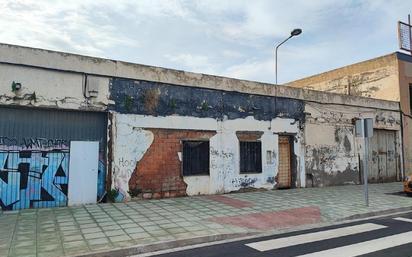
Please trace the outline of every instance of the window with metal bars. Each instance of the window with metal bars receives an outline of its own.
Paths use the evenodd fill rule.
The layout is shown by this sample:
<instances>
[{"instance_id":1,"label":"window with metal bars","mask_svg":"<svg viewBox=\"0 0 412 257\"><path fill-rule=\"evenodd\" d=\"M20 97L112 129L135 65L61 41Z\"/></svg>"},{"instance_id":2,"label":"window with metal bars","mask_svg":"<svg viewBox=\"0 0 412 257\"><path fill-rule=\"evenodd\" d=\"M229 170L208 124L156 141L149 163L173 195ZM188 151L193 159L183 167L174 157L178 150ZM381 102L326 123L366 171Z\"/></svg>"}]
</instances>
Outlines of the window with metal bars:
<instances>
[{"instance_id":1,"label":"window with metal bars","mask_svg":"<svg viewBox=\"0 0 412 257\"><path fill-rule=\"evenodd\" d=\"M240 144L240 173L262 173L262 163L261 146L261 142L259 141L254 142L246 141L241 141Z\"/></svg>"},{"instance_id":2,"label":"window with metal bars","mask_svg":"<svg viewBox=\"0 0 412 257\"><path fill-rule=\"evenodd\" d=\"M209 141L183 141L183 176L204 175L209 175L209 158L210 160L209 151Z\"/></svg>"}]
</instances>

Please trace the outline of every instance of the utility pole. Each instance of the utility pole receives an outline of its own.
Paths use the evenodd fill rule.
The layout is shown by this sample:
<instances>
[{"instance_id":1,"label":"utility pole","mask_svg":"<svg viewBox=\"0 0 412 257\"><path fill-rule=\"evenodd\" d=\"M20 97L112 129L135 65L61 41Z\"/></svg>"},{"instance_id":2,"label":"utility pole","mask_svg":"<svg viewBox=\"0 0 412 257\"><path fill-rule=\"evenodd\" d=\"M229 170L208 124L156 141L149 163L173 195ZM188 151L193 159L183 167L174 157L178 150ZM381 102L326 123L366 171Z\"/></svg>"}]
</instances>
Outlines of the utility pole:
<instances>
[{"instance_id":1,"label":"utility pole","mask_svg":"<svg viewBox=\"0 0 412 257\"><path fill-rule=\"evenodd\" d=\"M363 170L364 192L365 206L369 206L368 184L368 174L369 142L369 138L373 136L373 119L371 118L364 118L366 119L362 119L356 120L355 127L355 131L356 137L362 137L364 140L363 166L362 164Z\"/></svg>"}]
</instances>

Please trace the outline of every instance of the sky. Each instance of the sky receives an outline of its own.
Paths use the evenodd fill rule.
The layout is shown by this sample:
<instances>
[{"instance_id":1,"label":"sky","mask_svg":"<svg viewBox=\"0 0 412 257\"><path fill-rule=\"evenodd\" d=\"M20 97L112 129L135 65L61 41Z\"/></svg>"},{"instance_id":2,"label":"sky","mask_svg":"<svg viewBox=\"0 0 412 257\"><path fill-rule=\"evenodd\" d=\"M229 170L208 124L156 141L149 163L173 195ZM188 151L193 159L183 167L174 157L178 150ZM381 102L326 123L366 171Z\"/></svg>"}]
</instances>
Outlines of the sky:
<instances>
[{"instance_id":1,"label":"sky","mask_svg":"<svg viewBox=\"0 0 412 257\"><path fill-rule=\"evenodd\" d=\"M271 83L275 82L274 48L276 44L288 37L294 28L301 28L304 33L291 39L279 48L278 57L278 80L280 84L393 52L398 50L397 31L397 20L407 21L407 14L412 12L412 0L287 0L190 0L51 0L0 0L0 42L67 52L182 70Z\"/></svg>"}]
</instances>

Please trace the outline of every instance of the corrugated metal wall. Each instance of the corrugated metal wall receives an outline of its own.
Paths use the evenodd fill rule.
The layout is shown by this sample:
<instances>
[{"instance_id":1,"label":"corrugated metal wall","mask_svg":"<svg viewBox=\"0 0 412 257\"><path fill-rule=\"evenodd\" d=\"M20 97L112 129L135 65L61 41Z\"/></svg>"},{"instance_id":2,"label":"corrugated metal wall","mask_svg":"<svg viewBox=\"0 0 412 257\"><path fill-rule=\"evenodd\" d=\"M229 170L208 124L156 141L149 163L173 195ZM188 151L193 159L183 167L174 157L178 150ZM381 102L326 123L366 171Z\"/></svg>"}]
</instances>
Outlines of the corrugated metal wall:
<instances>
[{"instance_id":1,"label":"corrugated metal wall","mask_svg":"<svg viewBox=\"0 0 412 257\"><path fill-rule=\"evenodd\" d=\"M100 150L98 192L100 196L104 193L106 167L105 166L106 147L107 117L105 113L49 110L44 109L0 107L0 205L3 210L27 208L63 206L67 205L67 195L70 149L70 141L99 141Z\"/></svg>"}]
</instances>

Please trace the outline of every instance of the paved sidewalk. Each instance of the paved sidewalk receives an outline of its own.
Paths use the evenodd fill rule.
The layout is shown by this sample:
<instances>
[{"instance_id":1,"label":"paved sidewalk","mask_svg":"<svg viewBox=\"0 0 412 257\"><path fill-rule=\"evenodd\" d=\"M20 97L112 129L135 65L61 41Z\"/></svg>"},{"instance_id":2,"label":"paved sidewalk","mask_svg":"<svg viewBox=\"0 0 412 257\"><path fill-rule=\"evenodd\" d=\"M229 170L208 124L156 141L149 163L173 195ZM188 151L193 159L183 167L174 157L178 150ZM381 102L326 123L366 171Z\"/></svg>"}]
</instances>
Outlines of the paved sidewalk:
<instances>
[{"instance_id":1,"label":"paved sidewalk","mask_svg":"<svg viewBox=\"0 0 412 257\"><path fill-rule=\"evenodd\" d=\"M136 246L150 245L155 243L209 236L237 235L266 232L283 228L338 220L353 216L405 207L412 208L412 198L394 194L402 190L401 183L370 185L370 208L365 207L363 203L363 192L361 186L349 186L268 191L229 194L216 196L203 196L109 204L90 205L49 209L31 209L0 214L0 256L69 256Z\"/></svg>"}]
</instances>

